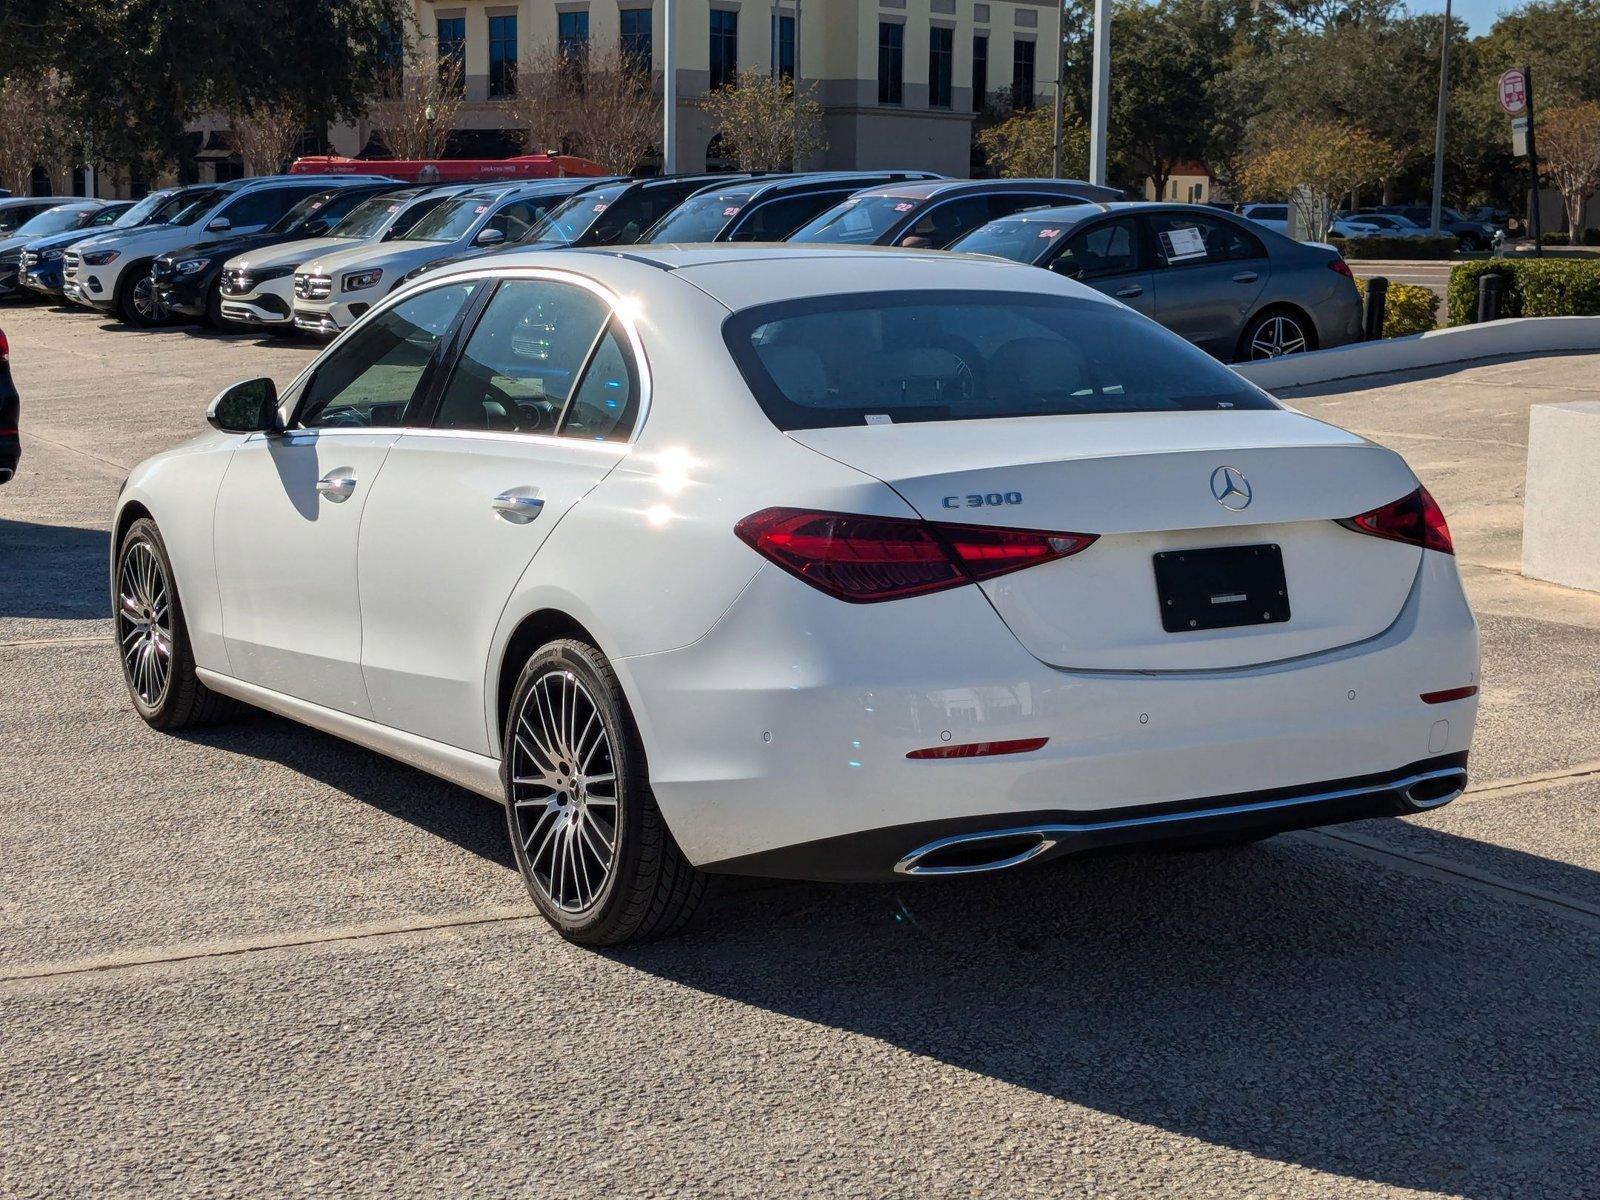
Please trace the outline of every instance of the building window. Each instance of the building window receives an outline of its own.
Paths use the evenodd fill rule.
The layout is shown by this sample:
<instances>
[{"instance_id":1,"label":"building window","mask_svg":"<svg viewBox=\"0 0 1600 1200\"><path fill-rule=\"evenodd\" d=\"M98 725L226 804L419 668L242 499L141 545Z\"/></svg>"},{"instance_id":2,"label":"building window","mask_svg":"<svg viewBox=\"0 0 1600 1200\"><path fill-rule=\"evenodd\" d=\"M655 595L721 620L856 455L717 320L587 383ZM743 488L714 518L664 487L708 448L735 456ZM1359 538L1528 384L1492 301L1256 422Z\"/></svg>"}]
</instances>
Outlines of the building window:
<instances>
[{"instance_id":1,"label":"building window","mask_svg":"<svg viewBox=\"0 0 1600 1200\"><path fill-rule=\"evenodd\" d=\"M494 97L508 97L516 95L518 63L517 17L513 15L491 16L488 21L489 39L489 96Z\"/></svg>"},{"instance_id":2,"label":"building window","mask_svg":"<svg viewBox=\"0 0 1600 1200\"><path fill-rule=\"evenodd\" d=\"M620 49L625 69L634 70L648 75L653 70L652 14L651 9L625 9L620 11Z\"/></svg>"},{"instance_id":3,"label":"building window","mask_svg":"<svg viewBox=\"0 0 1600 1200\"><path fill-rule=\"evenodd\" d=\"M903 103L904 33L904 26L898 23L880 22L879 30L878 103L890 105L899 105Z\"/></svg>"},{"instance_id":4,"label":"building window","mask_svg":"<svg viewBox=\"0 0 1600 1200\"><path fill-rule=\"evenodd\" d=\"M587 64L589 43L589 13L585 10L558 13L558 54L564 67L581 73Z\"/></svg>"},{"instance_id":5,"label":"building window","mask_svg":"<svg viewBox=\"0 0 1600 1200\"><path fill-rule=\"evenodd\" d=\"M1035 102L1035 42L1018 40L1014 42L1012 98L1013 109L1031 109Z\"/></svg>"},{"instance_id":6,"label":"building window","mask_svg":"<svg viewBox=\"0 0 1600 1200\"><path fill-rule=\"evenodd\" d=\"M953 75L953 29L936 27L930 30L929 55L929 107L948 108L952 107Z\"/></svg>"},{"instance_id":7,"label":"building window","mask_svg":"<svg viewBox=\"0 0 1600 1200\"><path fill-rule=\"evenodd\" d=\"M437 40L438 66L442 89L459 95L463 91L465 76L466 22L464 17L437 19Z\"/></svg>"},{"instance_id":8,"label":"building window","mask_svg":"<svg viewBox=\"0 0 1600 1200\"><path fill-rule=\"evenodd\" d=\"M713 9L709 15L709 89L715 91L735 84L737 73L737 12Z\"/></svg>"},{"instance_id":9,"label":"building window","mask_svg":"<svg viewBox=\"0 0 1600 1200\"><path fill-rule=\"evenodd\" d=\"M792 80L795 76L795 25L793 16L775 15L772 20L773 26L773 60L778 78Z\"/></svg>"},{"instance_id":10,"label":"building window","mask_svg":"<svg viewBox=\"0 0 1600 1200\"><path fill-rule=\"evenodd\" d=\"M405 42L402 30L397 26L386 24L381 29L378 52L379 94L382 99L395 99L402 96L405 61Z\"/></svg>"},{"instance_id":11,"label":"building window","mask_svg":"<svg viewBox=\"0 0 1600 1200\"><path fill-rule=\"evenodd\" d=\"M987 93L988 59L988 35L974 35L973 42L972 90L972 107L974 112L981 112L985 105Z\"/></svg>"}]
</instances>

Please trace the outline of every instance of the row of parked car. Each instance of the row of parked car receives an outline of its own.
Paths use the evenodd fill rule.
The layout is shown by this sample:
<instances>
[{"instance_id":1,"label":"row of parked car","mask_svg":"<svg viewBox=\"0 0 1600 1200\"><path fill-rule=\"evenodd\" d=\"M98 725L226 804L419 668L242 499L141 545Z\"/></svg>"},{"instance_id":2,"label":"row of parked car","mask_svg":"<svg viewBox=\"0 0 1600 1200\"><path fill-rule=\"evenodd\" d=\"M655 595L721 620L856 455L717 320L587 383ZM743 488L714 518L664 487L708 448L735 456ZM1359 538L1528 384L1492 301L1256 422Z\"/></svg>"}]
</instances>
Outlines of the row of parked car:
<instances>
[{"instance_id":1,"label":"row of parked car","mask_svg":"<svg viewBox=\"0 0 1600 1200\"><path fill-rule=\"evenodd\" d=\"M409 185L381 175L285 175L166 189L132 204L56 197L0 200L0 295L33 293L92 308L139 327L191 319L226 328L334 337L395 289L441 264L514 246L536 249L615 247L643 243L772 242L893 246L976 252L1026 262L1084 282L1164 324L1223 360L1258 358L1341 344L1361 336L1360 304L1349 269L1335 249L1296 242L1255 219L1192 204L1124 201L1117 191L1079 181L1050 179L954 180L915 170L789 174L702 174L648 178L554 178L473 184Z\"/></svg>"},{"instance_id":2,"label":"row of parked car","mask_svg":"<svg viewBox=\"0 0 1600 1200\"><path fill-rule=\"evenodd\" d=\"M1432 237L1430 205L1384 205L1337 213L1330 224L1330 236L1345 237L1387 237L1417 239ZM1469 251L1487 250L1493 246L1497 235L1504 232L1504 223L1494 220L1493 210L1480 210L1472 215L1465 215L1447 205L1441 208L1441 234L1456 238L1461 249ZM1240 215L1283 234L1289 233L1289 205L1282 203L1249 203L1238 207Z\"/></svg>"}]
</instances>

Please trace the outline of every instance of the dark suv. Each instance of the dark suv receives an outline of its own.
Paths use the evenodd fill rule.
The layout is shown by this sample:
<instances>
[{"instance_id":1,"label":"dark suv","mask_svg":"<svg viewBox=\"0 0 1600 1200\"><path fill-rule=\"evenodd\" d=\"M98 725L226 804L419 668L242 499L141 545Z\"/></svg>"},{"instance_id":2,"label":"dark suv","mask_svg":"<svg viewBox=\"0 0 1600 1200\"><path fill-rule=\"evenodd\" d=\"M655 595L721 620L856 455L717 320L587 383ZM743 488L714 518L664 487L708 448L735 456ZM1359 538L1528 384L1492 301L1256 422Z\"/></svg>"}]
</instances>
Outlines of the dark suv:
<instances>
[{"instance_id":1,"label":"dark suv","mask_svg":"<svg viewBox=\"0 0 1600 1200\"><path fill-rule=\"evenodd\" d=\"M1456 236L1462 250L1484 250L1491 248L1496 230L1491 223L1469 219L1447 205L1441 209L1441 234ZM1432 213L1430 205L1383 205L1358 210L1358 214L1368 212L1401 216L1426 230L1431 230Z\"/></svg>"},{"instance_id":2,"label":"dark suv","mask_svg":"<svg viewBox=\"0 0 1600 1200\"><path fill-rule=\"evenodd\" d=\"M738 180L702 189L664 216L639 240L644 243L698 243L734 241L782 241L808 221L863 189L897 183L943 178L928 172L887 170L820 173Z\"/></svg>"},{"instance_id":3,"label":"dark suv","mask_svg":"<svg viewBox=\"0 0 1600 1200\"><path fill-rule=\"evenodd\" d=\"M373 196L401 190L405 185L397 181L336 186L306 197L263 231L179 248L156 257L150 271L159 298L172 312L203 320L207 324L219 327L228 324L220 314L221 297L220 284L224 264L233 257L254 249L323 236L359 203Z\"/></svg>"}]
</instances>

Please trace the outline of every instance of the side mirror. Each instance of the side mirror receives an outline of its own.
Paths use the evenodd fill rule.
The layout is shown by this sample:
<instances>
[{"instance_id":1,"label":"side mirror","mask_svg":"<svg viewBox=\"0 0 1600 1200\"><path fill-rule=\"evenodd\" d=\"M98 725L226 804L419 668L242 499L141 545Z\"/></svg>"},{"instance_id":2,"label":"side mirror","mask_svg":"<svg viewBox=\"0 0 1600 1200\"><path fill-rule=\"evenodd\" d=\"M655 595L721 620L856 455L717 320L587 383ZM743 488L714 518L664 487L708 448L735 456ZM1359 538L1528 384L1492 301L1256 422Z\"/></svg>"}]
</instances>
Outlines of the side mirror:
<instances>
[{"instance_id":1,"label":"side mirror","mask_svg":"<svg viewBox=\"0 0 1600 1200\"><path fill-rule=\"evenodd\" d=\"M222 217L218 217L210 222L206 227L208 231L219 232L224 232L232 229L232 223L228 218Z\"/></svg>"},{"instance_id":2,"label":"side mirror","mask_svg":"<svg viewBox=\"0 0 1600 1200\"><path fill-rule=\"evenodd\" d=\"M206 416L209 423L218 430L229 433L280 432L282 427L275 384L272 379L263 377L234 384L217 395L208 408Z\"/></svg>"},{"instance_id":3,"label":"side mirror","mask_svg":"<svg viewBox=\"0 0 1600 1200\"><path fill-rule=\"evenodd\" d=\"M506 235L502 230L491 227L485 227L474 239L477 245L486 247L497 245L505 241Z\"/></svg>"}]
</instances>

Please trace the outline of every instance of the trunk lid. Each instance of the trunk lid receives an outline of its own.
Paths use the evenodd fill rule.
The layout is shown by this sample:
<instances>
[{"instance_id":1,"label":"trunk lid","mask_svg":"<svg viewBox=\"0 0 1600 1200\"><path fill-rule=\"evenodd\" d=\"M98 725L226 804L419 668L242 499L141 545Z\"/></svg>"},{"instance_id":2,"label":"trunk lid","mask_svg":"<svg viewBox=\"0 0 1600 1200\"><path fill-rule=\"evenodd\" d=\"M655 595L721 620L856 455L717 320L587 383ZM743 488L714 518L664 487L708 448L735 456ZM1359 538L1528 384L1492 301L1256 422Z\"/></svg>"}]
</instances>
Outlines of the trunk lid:
<instances>
[{"instance_id":1,"label":"trunk lid","mask_svg":"<svg viewBox=\"0 0 1600 1200\"><path fill-rule=\"evenodd\" d=\"M789 437L891 485L925 520L1098 535L1098 541L1077 555L995 578L980 585L997 612L1028 650L1047 663L1066 668L1143 671L1228 669L1318 653L1374 637L1395 621L1411 589L1423 552L1419 547L1363 536L1334 523L1407 495L1418 483L1398 454L1290 410L1107 414L796 430ZM1164 626L1155 555L1212 548L1274 546L1281 552L1289 619L1169 632ZM1221 478L1249 491L1247 504L1236 490L1224 505L1213 493L1213 475L1226 466L1235 472ZM1220 584L1212 605L1235 593Z\"/></svg>"}]
</instances>

